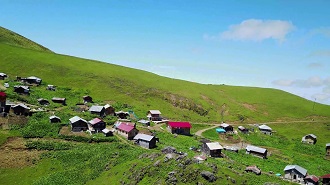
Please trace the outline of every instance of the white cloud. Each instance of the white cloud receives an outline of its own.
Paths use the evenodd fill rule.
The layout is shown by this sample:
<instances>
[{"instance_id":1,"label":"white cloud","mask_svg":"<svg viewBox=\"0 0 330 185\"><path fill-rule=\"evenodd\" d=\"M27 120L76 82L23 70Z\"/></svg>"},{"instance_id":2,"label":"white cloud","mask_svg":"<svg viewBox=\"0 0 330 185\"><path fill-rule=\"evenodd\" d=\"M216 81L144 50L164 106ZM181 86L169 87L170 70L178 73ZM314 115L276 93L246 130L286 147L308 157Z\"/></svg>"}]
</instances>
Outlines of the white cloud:
<instances>
[{"instance_id":1,"label":"white cloud","mask_svg":"<svg viewBox=\"0 0 330 185\"><path fill-rule=\"evenodd\" d=\"M315 77L310 77L307 79L302 79L290 80L286 79L276 80L272 82L274 85L281 86L295 86L303 88L318 87L329 85L330 85L330 77L323 79L317 76L313 76Z\"/></svg>"},{"instance_id":2,"label":"white cloud","mask_svg":"<svg viewBox=\"0 0 330 185\"><path fill-rule=\"evenodd\" d=\"M327 86L323 88L323 92L326 93L330 94L330 86Z\"/></svg>"},{"instance_id":3,"label":"white cloud","mask_svg":"<svg viewBox=\"0 0 330 185\"><path fill-rule=\"evenodd\" d=\"M329 37L330 39L330 27L323 27L316 29L312 30L312 33L315 34L320 34L326 37Z\"/></svg>"},{"instance_id":4,"label":"white cloud","mask_svg":"<svg viewBox=\"0 0 330 185\"><path fill-rule=\"evenodd\" d=\"M330 94L315 94L311 96L313 97L312 98L317 100L319 102L325 102L325 101L330 99Z\"/></svg>"},{"instance_id":5,"label":"white cloud","mask_svg":"<svg viewBox=\"0 0 330 185\"><path fill-rule=\"evenodd\" d=\"M261 41L267 39L273 39L282 42L284 41L287 34L295 29L295 27L292 23L288 21L276 20L265 20L253 19L243 20L240 24L231 25L228 30L223 32L218 36L214 36L204 35L204 38L213 40L217 39L240 40L244 40Z\"/></svg>"},{"instance_id":6,"label":"white cloud","mask_svg":"<svg viewBox=\"0 0 330 185\"><path fill-rule=\"evenodd\" d=\"M318 69L323 67L324 65L321 63L317 62L313 62L313 63L308 64L308 68L313 69Z\"/></svg>"}]
</instances>

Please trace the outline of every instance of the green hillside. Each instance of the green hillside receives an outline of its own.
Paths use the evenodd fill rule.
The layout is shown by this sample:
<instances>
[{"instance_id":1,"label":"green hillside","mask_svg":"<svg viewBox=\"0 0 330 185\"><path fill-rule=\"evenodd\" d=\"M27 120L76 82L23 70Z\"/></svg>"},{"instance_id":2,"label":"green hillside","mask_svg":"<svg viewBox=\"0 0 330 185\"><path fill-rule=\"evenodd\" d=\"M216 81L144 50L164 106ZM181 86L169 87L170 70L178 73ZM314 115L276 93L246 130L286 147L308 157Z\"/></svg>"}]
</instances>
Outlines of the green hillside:
<instances>
[{"instance_id":1,"label":"green hillside","mask_svg":"<svg viewBox=\"0 0 330 185\"><path fill-rule=\"evenodd\" d=\"M148 109L159 109L165 117L176 120L186 120L208 122L220 122L222 119L221 112L223 112L224 121L230 122L244 120L244 122L287 120L311 120L311 117L320 118L329 116L330 106L318 104L315 105L315 109L313 112L313 102L280 90L263 88L230 86L226 85L207 85L168 78L156 75L152 73L111 64L68 56L52 53L36 51L13 46L1 43L0 46L1 54L0 52L1 72L7 73L10 77L19 76L37 76L43 79L44 84L51 84L68 87L75 89L87 89L93 97L104 102L126 104L137 113L139 117L143 117Z\"/></svg>"},{"instance_id":2,"label":"green hillside","mask_svg":"<svg viewBox=\"0 0 330 185\"><path fill-rule=\"evenodd\" d=\"M48 52L52 52L47 48L28 39L14 32L0 26L0 43L3 43L15 46L17 46L29 49L40 51Z\"/></svg>"}]
</instances>

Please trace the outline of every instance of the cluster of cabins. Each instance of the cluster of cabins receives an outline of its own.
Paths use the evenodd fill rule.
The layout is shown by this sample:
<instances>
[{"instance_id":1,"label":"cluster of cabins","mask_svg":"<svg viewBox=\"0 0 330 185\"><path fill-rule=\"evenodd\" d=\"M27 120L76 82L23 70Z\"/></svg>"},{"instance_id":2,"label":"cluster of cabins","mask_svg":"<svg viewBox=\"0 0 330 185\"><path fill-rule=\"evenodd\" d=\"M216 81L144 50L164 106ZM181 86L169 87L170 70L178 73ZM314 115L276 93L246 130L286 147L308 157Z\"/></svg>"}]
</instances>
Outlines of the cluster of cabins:
<instances>
[{"instance_id":1,"label":"cluster of cabins","mask_svg":"<svg viewBox=\"0 0 330 185\"><path fill-rule=\"evenodd\" d=\"M306 169L298 165L287 165L284 169L284 174L285 172L284 179L292 181L298 183L309 185L318 185L320 181L324 185L329 185L330 183L330 174L328 174L318 177L314 175L310 175L308 174Z\"/></svg>"}]
</instances>

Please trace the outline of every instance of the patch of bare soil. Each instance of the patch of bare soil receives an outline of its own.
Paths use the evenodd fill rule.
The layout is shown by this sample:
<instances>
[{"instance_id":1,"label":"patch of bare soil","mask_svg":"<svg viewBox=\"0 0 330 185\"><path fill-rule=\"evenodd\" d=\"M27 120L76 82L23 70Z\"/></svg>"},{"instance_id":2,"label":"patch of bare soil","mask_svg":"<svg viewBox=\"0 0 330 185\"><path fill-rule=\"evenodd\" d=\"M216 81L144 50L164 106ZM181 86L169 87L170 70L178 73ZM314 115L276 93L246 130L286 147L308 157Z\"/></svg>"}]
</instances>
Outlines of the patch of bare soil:
<instances>
[{"instance_id":1,"label":"patch of bare soil","mask_svg":"<svg viewBox=\"0 0 330 185\"><path fill-rule=\"evenodd\" d=\"M39 161L39 157L42 152L43 151L32 150L28 150L25 146L26 139L15 137L7 139L7 142L0 147L0 166L3 168L17 168L27 166L34 164L38 159Z\"/></svg>"},{"instance_id":2,"label":"patch of bare soil","mask_svg":"<svg viewBox=\"0 0 330 185\"><path fill-rule=\"evenodd\" d=\"M248 109L252 111L256 111L256 107L250 104L244 103L242 105L243 107Z\"/></svg>"}]
</instances>

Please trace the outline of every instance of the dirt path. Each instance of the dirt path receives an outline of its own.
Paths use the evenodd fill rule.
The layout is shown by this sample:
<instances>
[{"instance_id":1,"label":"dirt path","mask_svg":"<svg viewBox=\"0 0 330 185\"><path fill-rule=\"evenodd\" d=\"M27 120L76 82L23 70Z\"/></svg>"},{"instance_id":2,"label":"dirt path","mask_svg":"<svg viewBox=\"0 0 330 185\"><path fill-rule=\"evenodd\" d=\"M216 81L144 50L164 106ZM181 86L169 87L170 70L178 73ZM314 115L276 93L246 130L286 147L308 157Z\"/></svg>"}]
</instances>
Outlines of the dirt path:
<instances>
[{"instance_id":1,"label":"dirt path","mask_svg":"<svg viewBox=\"0 0 330 185\"><path fill-rule=\"evenodd\" d=\"M215 125L211 126L211 127L200 130L198 130L195 134L195 135L200 136L202 136L202 133L210 129L212 129L217 127L220 125Z\"/></svg>"}]
</instances>

